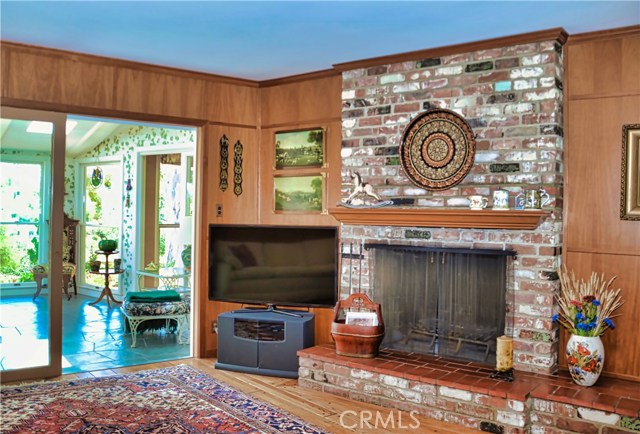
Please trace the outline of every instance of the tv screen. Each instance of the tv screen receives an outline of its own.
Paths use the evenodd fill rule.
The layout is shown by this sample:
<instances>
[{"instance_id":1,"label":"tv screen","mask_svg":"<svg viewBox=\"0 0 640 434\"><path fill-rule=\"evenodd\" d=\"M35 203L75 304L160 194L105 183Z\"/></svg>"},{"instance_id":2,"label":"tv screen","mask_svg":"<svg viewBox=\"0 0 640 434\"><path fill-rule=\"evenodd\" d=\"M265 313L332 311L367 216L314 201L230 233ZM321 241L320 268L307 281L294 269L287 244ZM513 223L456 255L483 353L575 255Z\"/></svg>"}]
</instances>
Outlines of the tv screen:
<instances>
[{"instance_id":1,"label":"tv screen","mask_svg":"<svg viewBox=\"0 0 640 434\"><path fill-rule=\"evenodd\" d=\"M253 304L318 307L333 307L337 301L338 251L337 227L289 227L267 226L209 225L209 299L214 300Z\"/></svg>"}]
</instances>

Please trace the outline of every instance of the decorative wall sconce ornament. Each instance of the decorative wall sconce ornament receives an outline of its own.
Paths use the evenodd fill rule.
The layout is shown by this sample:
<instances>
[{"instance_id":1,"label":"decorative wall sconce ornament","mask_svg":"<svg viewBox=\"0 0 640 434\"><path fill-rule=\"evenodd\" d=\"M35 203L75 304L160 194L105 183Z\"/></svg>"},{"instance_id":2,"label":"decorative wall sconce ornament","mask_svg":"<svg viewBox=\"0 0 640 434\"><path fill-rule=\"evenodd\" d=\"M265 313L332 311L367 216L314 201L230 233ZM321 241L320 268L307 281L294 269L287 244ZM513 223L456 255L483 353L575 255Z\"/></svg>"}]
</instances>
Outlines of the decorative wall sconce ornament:
<instances>
[{"instance_id":1,"label":"decorative wall sconce ornament","mask_svg":"<svg viewBox=\"0 0 640 434\"><path fill-rule=\"evenodd\" d=\"M622 173L621 184L621 193L620 216L622 220L640 220L640 124L623 125Z\"/></svg>"},{"instance_id":2,"label":"decorative wall sconce ornament","mask_svg":"<svg viewBox=\"0 0 640 434\"><path fill-rule=\"evenodd\" d=\"M132 184L131 179L130 177L127 181L126 186L126 192L127 190L126 196L125 205L128 209L130 207L131 203L131 195L130 193L132 189Z\"/></svg>"},{"instance_id":3,"label":"decorative wall sconce ornament","mask_svg":"<svg viewBox=\"0 0 640 434\"><path fill-rule=\"evenodd\" d=\"M405 173L414 184L422 188L434 191L445 190L460 183L473 167L476 143L472 128L463 117L452 111L438 108L429 110L419 115L409 123L403 134L400 149L400 160Z\"/></svg>"},{"instance_id":4,"label":"decorative wall sconce ornament","mask_svg":"<svg viewBox=\"0 0 640 434\"><path fill-rule=\"evenodd\" d=\"M242 167L243 159L242 155L243 151L243 147L242 143L238 140L234 146L234 195L239 196L243 193L242 184L242 177L243 169Z\"/></svg>"},{"instance_id":5,"label":"decorative wall sconce ornament","mask_svg":"<svg viewBox=\"0 0 640 434\"><path fill-rule=\"evenodd\" d=\"M220 181L219 186L220 190L224 192L228 187L228 160L229 150L228 152L229 143L228 138L224 134L220 140Z\"/></svg>"}]
</instances>

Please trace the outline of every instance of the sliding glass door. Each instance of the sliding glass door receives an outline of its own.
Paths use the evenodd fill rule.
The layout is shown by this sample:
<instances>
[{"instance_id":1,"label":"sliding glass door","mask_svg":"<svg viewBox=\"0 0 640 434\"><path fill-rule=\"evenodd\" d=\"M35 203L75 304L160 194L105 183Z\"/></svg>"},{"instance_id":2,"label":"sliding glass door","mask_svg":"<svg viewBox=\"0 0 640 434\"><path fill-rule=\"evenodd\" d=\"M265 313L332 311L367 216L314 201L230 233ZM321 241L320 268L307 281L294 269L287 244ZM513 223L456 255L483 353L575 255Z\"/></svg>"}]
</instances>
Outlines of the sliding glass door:
<instances>
[{"instance_id":1,"label":"sliding glass door","mask_svg":"<svg viewBox=\"0 0 640 434\"><path fill-rule=\"evenodd\" d=\"M60 375L61 370L62 248L65 146L65 114L2 107L0 122L0 315L2 322L0 329L0 369L3 382Z\"/></svg>"}]
</instances>

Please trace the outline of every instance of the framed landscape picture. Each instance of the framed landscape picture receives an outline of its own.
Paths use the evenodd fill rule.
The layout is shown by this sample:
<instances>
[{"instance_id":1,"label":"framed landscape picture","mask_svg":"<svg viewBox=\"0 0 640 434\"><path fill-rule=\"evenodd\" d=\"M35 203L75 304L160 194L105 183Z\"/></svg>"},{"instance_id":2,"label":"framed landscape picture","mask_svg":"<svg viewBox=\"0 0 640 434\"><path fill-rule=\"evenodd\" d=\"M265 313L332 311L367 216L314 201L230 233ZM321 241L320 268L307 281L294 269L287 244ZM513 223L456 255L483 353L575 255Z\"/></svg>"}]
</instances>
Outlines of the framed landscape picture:
<instances>
[{"instance_id":1,"label":"framed landscape picture","mask_svg":"<svg viewBox=\"0 0 640 434\"><path fill-rule=\"evenodd\" d=\"M275 132L275 169L299 168L314 167L324 167L325 131L321 128L280 132Z\"/></svg>"},{"instance_id":2,"label":"framed landscape picture","mask_svg":"<svg viewBox=\"0 0 640 434\"><path fill-rule=\"evenodd\" d=\"M324 185L323 176L319 174L318 175L302 176L276 176L274 179L274 199L276 212L323 212L323 197Z\"/></svg>"}]
</instances>

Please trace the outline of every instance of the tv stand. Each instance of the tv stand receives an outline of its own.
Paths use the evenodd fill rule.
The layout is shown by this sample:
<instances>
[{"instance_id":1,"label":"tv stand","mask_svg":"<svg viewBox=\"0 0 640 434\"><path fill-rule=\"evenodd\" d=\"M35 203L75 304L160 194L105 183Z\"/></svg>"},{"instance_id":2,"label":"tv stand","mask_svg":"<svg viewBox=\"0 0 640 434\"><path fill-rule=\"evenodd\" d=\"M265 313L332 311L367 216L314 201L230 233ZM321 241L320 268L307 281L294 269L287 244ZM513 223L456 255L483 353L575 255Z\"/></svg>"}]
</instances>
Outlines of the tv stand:
<instances>
[{"instance_id":1,"label":"tv stand","mask_svg":"<svg viewBox=\"0 0 640 434\"><path fill-rule=\"evenodd\" d=\"M218 316L218 358L215 364L216 369L221 369L249 373L292 378L298 378L298 362L297 351L314 345L314 314L309 312L295 312L278 309L270 306L265 309L242 309L224 313Z\"/></svg>"},{"instance_id":2,"label":"tv stand","mask_svg":"<svg viewBox=\"0 0 640 434\"><path fill-rule=\"evenodd\" d=\"M267 304L265 308L251 308L241 309L232 311L238 313L253 313L272 312L277 314L290 316L295 317L302 318L301 314L293 311L289 311L282 309L277 308L275 304Z\"/></svg>"}]
</instances>

